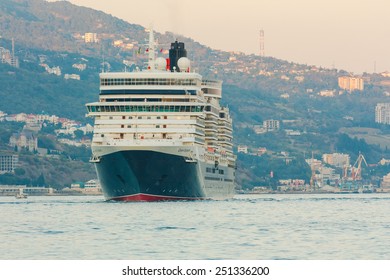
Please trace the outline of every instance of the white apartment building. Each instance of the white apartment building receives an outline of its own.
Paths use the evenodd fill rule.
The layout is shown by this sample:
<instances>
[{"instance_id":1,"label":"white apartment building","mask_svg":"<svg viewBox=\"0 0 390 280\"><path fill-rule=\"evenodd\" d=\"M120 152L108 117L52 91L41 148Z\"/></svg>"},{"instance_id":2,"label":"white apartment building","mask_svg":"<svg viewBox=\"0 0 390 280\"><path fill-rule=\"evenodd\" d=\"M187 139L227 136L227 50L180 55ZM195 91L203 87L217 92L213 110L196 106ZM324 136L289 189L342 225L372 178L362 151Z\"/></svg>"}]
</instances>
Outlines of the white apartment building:
<instances>
[{"instance_id":1,"label":"white apartment building","mask_svg":"<svg viewBox=\"0 0 390 280\"><path fill-rule=\"evenodd\" d=\"M336 173L334 169L332 168L324 167L319 168L320 174L317 174L316 178L324 184L325 184L328 182L330 182L330 184L333 184L339 181L340 181L340 175Z\"/></svg>"},{"instance_id":2,"label":"white apartment building","mask_svg":"<svg viewBox=\"0 0 390 280\"><path fill-rule=\"evenodd\" d=\"M76 74L65 74L64 77L64 79L69 79L80 80L80 75Z\"/></svg>"},{"instance_id":3,"label":"white apartment building","mask_svg":"<svg viewBox=\"0 0 390 280\"><path fill-rule=\"evenodd\" d=\"M85 33L84 37L85 43L98 43L97 33Z\"/></svg>"},{"instance_id":4,"label":"white apartment building","mask_svg":"<svg viewBox=\"0 0 390 280\"><path fill-rule=\"evenodd\" d=\"M349 91L360 90L360 91L364 90L364 83L363 79L359 77L349 76L343 76L338 78L338 84L340 88Z\"/></svg>"},{"instance_id":5,"label":"white apartment building","mask_svg":"<svg viewBox=\"0 0 390 280\"><path fill-rule=\"evenodd\" d=\"M347 154L338 153L335 153L331 154L323 154L322 158L324 162L330 165L332 165L336 167L342 168L345 166L349 166L350 164L350 156Z\"/></svg>"},{"instance_id":6,"label":"white apartment building","mask_svg":"<svg viewBox=\"0 0 390 280\"><path fill-rule=\"evenodd\" d=\"M10 146L15 147L15 146L19 148L27 148L31 151L37 150L38 148L38 139L32 132L28 131L23 131L20 133L14 133L10 138Z\"/></svg>"},{"instance_id":7,"label":"white apartment building","mask_svg":"<svg viewBox=\"0 0 390 280\"><path fill-rule=\"evenodd\" d=\"M381 185L382 188L390 188L390 173L389 173L383 177Z\"/></svg>"},{"instance_id":8,"label":"white apartment building","mask_svg":"<svg viewBox=\"0 0 390 280\"><path fill-rule=\"evenodd\" d=\"M15 169L17 166L19 159L18 155L0 155L0 174L11 173L12 173L16 170Z\"/></svg>"},{"instance_id":9,"label":"white apartment building","mask_svg":"<svg viewBox=\"0 0 390 280\"><path fill-rule=\"evenodd\" d=\"M270 131L279 130L280 126L280 121L276 120L267 120L263 121L263 128L267 130L268 131Z\"/></svg>"},{"instance_id":10,"label":"white apartment building","mask_svg":"<svg viewBox=\"0 0 390 280\"><path fill-rule=\"evenodd\" d=\"M247 154L248 152L248 147L243 145L239 145L238 148L238 153L243 153Z\"/></svg>"},{"instance_id":11,"label":"white apartment building","mask_svg":"<svg viewBox=\"0 0 390 280\"><path fill-rule=\"evenodd\" d=\"M390 103L379 103L376 105L375 112L375 122L385 124L390 124Z\"/></svg>"}]
</instances>

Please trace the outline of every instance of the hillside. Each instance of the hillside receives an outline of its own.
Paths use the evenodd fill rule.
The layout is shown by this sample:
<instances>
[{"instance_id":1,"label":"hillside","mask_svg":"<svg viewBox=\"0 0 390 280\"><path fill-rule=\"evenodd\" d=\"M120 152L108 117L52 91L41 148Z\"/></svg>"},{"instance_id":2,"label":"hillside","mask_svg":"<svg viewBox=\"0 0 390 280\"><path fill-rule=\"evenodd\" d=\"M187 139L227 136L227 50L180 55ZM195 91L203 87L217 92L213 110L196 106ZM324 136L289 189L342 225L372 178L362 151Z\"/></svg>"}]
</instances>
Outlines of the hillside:
<instances>
[{"instance_id":1,"label":"hillside","mask_svg":"<svg viewBox=\"0 0 390 280\"><path fill-rule=\"evenodd\" d=\"M91 45L87 47L81 41L75 43L74 35L79 33L83 34L87 32L110 33L113 31L124 36L130 36L133 38L141 38L144 28L138 25L130 24L106 14L89 8L75 6L66 1L50 2L39 0L2 0L0 4L0 30L2 30L2 36L6 38L13 38L22 45L37 49L85 54L99 54L100 46Z\"/></svg>"},{"instance_id":2,"label":"hillside","mask_svg":"<svg viewBox=\"0 0 390 280\"><path fill-rule=\"evenodd\" d=\"M364 92L345 93L331 98L319 96L318 92L325 90L338 91L337 77L349 74L342 70L326 69L284 61L275 58L224 52L211 49L191 39L169 33L155 34L164 50L174 37L184 41L194 68L206 77L224 80L223 104L229 107L234 120L234 146L245 145L254 153L262 146L268 150L266 158L252 155L238 155L238 185L249 186L264 184L271 169L280 178L289 178L294 175L307 181L310 176L309 168L303 158L313 152L318 159L322 153L343 152L350 154L352 161L363 151L369 163L376 163L383 157L390 158L390 154L386 145L389 141L387 127L374 123L375 105L380 102L389 102L390 98L383 93L390 90L386 85L388 79L376 74L366 74L364 78L366 84ZM19 69L0 62L0 110L9 113L39 113L43 112L84 122L92 122L85 118L85 103L97 100L98 91L98 74L103 69L113 71L143 67L146 56L144 43L147 36L145 28L92 9L75 6L65 1L47 2L40 0L2 0L0 4L0 47L11 51L13 37L15 44L15 54L19 59ZM264 120L279 120L282 126L278 132L256 133L256 127L262 126ZM99 43L85 43L82 37L87 32L98 33ZM282 152L295 160L294 165L285 165ZM27 171L24 175L39 172L43 161L39 161L31 172ZM116 40L131 44L131 48L113 46ZM65 79L63 74L78 74L81 80ZM48 69L61 68L61 75L49 74ZM370 135L362 128L372 128L376 135ZM288 130L299 132L299 136L289 135ZM74 65L86 65L82 71ZM80 175L71 178L77 179Z\"/></svg>"}]
</instances>

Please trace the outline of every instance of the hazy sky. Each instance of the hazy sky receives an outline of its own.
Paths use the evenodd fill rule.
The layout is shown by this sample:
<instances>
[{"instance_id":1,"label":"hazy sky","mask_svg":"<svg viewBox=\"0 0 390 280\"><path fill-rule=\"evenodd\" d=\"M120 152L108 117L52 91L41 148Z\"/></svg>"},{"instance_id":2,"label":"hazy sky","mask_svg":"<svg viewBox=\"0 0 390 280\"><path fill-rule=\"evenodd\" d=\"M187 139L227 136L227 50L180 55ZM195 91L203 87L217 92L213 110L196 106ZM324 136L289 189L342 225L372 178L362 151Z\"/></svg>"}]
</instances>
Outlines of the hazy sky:
<instances>
[{"instance_id":1,"label":"hazy sky","mask_svg":"<svg viewBox=\"0 0 390 280\"><path fill-rule=\"evenodd\" d=\"M334 66L339 69L344 69L355 73L390 71L390 0L148 0L68 0L77 5L89 7L106 12L131 23L139 24L146 27L152 24L157 32L171 31L191 38L212 48L228 51L241 51L248 54L259 53L259 30L264 29L265 49L265 55L300 63L305 63L329 68Z\"/></svg>"}]
</instances>

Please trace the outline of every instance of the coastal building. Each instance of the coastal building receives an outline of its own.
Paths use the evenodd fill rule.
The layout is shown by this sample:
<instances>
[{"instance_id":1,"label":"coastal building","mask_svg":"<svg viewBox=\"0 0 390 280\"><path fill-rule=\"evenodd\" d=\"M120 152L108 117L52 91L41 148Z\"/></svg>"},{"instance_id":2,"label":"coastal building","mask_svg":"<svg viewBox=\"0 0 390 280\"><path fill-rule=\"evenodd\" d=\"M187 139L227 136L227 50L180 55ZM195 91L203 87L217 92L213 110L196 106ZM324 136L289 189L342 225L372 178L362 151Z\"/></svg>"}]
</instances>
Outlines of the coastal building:
<instances>
[{"instance_id":1,"label":"coastal building","mask_svg":"<svg viewBox=\"0 0 390 280\"><path fill-rule=\"evenodd\" d=\"M324 162L330 165L332 165L339 168L342 168L350 165L350 156L347 154L338 153L335 153L331 154L323 154L322 158Z\"/></svg>"},{"instance_id":2,"label":"coastal building","mask_svg":"<svg viewBox=\"0 0 390 280\"><path fill-rule=\"evenodd\" d=\"M381 187L384 188L390 188L390 173L388 173L388 174L384 176L381 183Z\"/></svg>"},{"instance_id":3,"label":"coastal building","mask_svg":"<svg viewBox=\"0 0 390 280\"><path fill-rule=\"evenodd\" d=\"M59 66L52 67L52 68L48 65L44 63L39 65L43 67L44 67L47 73L52 74L59 76L61 76L61 70Z\"/></svg>"},{"instance_id":4,"label":"coastal building","mask_svg":"<svg viewBox=\"0 0 390 280\"><path fill-rule=\"evenodd\" d=\"M248 147L244 145L239 145L238 148L238 153L243 153L247 154L248 152Z\"/></svg>"},{"instance_id":5,"label":"coastal building","mask_svg":"<svg viewBox=\"0 0 390 280\"><path fill-rule=\"evenodd\" d=\"M72 68L79 69L77 70L82 71L86 70L87 66L86 64L77 63L76 65L76 63L72 65Z\"/></svg>"},{"instance_id":6,"label":"coastal building","mask_svg":"<svg viewBox=\"0 0 390 280\"><path fill-rule=\"evenodd\" d=\"M76 74L65 74L64 77L64 79L69 79L80 80L80 75Z\"/></svg>"},{"instance_id":7,"label":"coastal building","mask_svg":"<svg viewBox=\"0 0 390 280\"><path fill-rule=\"evenodd\" d=\"M39 187L28 187L25 185L1 185L0 188L0 196L14 196L14 195L22 193L31 196L37 195L35 196L44 195L50 195L54 193L54 189L53 188Z\"/></svg>"},{"instance_id":8,"label":"coastal building","mask_svg":"<svg viewBox=\"0 0 390 280\"><path fill-rule=\"evenodd\" d=\"M294 130L290 129L285 129L286 135L291 136L300 136L301 134L301 132L299 131Z\"/></svg>"},{"instance_id":9,"label":"coastal building","mask_svg":"<svg viewBox=\"0 0 390 280\"><path fill-rule=\"evenodd\" d=\"M305 184L305 180L301 179L285 179L283 180L279 180L279 184L283 185L298 186L303 186Z\"/></svg>"},{"instance_id":10,"label":"coastal building","mask_svg":"<svg viewBox=\"0 0 390 280\"><path fill-rule=\"evenodd\" d=\"M259 149L258 147L257 154L259 156L261 156L267 152L267 149L264 147L260 147Z\"/></svg>"},{"instance_id":11,"label":"coastal building","mask_svg":"<svg viewBox=\"0 0 390 280\"><path fill-rule=\"evenodd\" d=\"M123 40L114 40L113 42L113 46L117 47L121 47L124 43Z\"/></svg>"},{"instance_id":12,"label":"coastal building","mask_svg":"<svg viewBox=\"0 0 390 280\"><path fill-rule=\"evenodd\" d=\"M379 103L376 105L375 112L375 122L378 123L386 124L390 124L390 103Z\"/></svg>"},{"instance_id":13,"label":"coastal building","mask_svg":"<svg viewBox=\"0 0 390 280\"><path fill-rule=\"evenodd\" d=\"M350 92L355 90L359 90L360 91L364 90L364 83L363 79L359 77L349 76L343 76L338 78L338 84L340 88L346 90Z\"/></svg>"},{"instance_id":14,"label":"coastal building","mask_svg":"<svg viewBox=\"0 0 390 280\"><path fill-rule=\"evenodd\" d=\"M306 162L312 169L317 170L321 167L322 167L322 161L318 160L319 159L310 158L309 159L305 159Z\"/></svg>"},{"instance_id":15,"label":"coastal building","mask_svg":"<svg viewBox=\"0 0 390 280\"><path fill-rule=\"evenodd\" d=\"M280 96L280 97L284 99L289 99L290 97L291 96L287 93L285 93Z\"/></svg>"},{"instance_id":16,"label":"coastal building","mask_svg":"<svg viewBox=\"0 0 390 280\"><path fill-rule=\"evenodd\" d=\"M19 68L19 61L18 57L14 55L11 51L2 47L0 47L0 62L4 64L8 64L12 66L12 67Z\"/></svg>"},{"instance_id":17,"label":"coastal building","mask_svg":"<svg viewBox=\"0 0 390 280\"><path fill-rule=\"evenodd\" d=\"M264 125L255 125L254 124L253 129L256 134L262 134L267 132L267 130L262 126Z\"/></svg>"},{"instance_id":18,"label":"coastal building","mask_svg":"<svg viewBox=\"0 0 390 280\"><path fill-rule=\"evenodd\" d=\"M32 114L20 113L18 114L14 114L10 115L4 114L4 120L9 121L21 122L28 123L37 123L41 124L46 121L50 123L52 123L57 124L59 119L60 118L54 115L40 114L36 114L38 115ZM1 112L0 114L0 119L1 117Z\"/></svg>"},{"instance_id":19,"label":"coastal building","mask_svg":"<svg viewBox=\"0 0 390 280\"><path fill-rule=\"evenodd\" d=\"M333 168L325 167L321 167L319 170L320 174L316 174L317 179L320 183L321 181L323 185L328 184L333 185L340 181L340 174L337 174Z\"/></svg>"},{"instance_id":20,"label":"coastal building","mask_svg":"<svg viewBox=\"0 0 390 280\"><path fill-rule=\"evenodd\" d=\"M19 159L18 155L0 155L0 174L10 173L14 173L15 170L18 165Z\"/></svg>"},{"instance_id":21,"label":"coastal building","mask_svg":"<svg viewBox=\"0 0 390 280\"><path fill-rule=\"evenodd\" d=\"M102 189L100 185L100 183L97 179L93 179L86 182L76 182L71 184L71 186L70 190L73 191L79 192L83 194L89 194L93 195L98 194L102 194Z\"/></svg>"},{"instance_id":22,"label":"coastal building","mask_svg":"<svg viewBox=\"0 0 390 280\"><path fill-rule=\"evenodd\" d=\"M384 77L390 78L390 72L388 71L386 71L379 74Z\"/></svg>"},{"instance_id":23,"label":"coastal building","mask_svg":"<svg viewBox=\"0 0 390 280\"><path fill-rule=\"evenodd\" d=\"M267 130L268 131L272 131L279 130L280 126L280 121L278 120L267 120L263 121L263 128Z\"/></svg>"},{"instance_id":24,"label":"coastal building","mask_svg":"<svg viewBox=\"0 0 390 280\"><path fill-rule=\"evenodd\" d=\"M334 97L335 95L335 91L333 90L323 90L318 93L319 96L328 97Z\"/></svg>"},{"instance_id":25,"label":"coastal building","mask_svg":"<svg viewBox=\"0 0 390 280\"><path fill-rule=\"evenodd\" d=\"M389 165L390 164L390 160L383 158L377 163L383 166L384 165Z\"/></svg>"},{"instance_id":26,"label":"coastal building","mask_svg":"<svg viewBox=\"0 0 390 280\"><path fill-rule=\"evenodd\" d=\"M38 149L38 139L32 132L28 131L23 131L20 133L14 133L10 138L9 142L10 146L20 148L25 148L29 150L29 151L33 151Z\"/></svg>"},{"instance_id":27,"label":"coastal building","mask_svg":"<svg viewBox=\"0 0 390 280\"><path fill-rule=\"evenodd\" d=\"M85 43L98 43L97 33L85 33L84 37Z\"/></svg>"},{"instance_id":28,"label":"coastal building","mask_svg":"<svg viewBox=\"0 0 390 280\"><path fill-rule=\"evenodd\" d=\"M4 121L6 116L8 115L4 112L2 111L0 111L0 112L0 121Z\"/></svg>"}]
</instances>

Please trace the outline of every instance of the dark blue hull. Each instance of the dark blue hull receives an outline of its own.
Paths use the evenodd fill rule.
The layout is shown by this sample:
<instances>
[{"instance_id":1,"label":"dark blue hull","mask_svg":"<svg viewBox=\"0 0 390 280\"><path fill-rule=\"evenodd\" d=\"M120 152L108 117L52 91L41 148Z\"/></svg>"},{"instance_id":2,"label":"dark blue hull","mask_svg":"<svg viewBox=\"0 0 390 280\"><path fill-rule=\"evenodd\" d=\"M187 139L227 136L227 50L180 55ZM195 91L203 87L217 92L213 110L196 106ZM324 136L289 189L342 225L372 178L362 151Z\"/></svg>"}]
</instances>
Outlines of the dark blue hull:
<instances>
[{"instance_id":1,"label":"dark blue hull","mask_svg":"<svg viewBox=\"0 0 390 280\"><path fill-rule=\"evenodd\" d=\"M201 199L205 197L204 189L198 171L198 163L194 162L186 162L184 157L150 151L122 151L102 156L99 162L95 163L99 179L106 199L109 200L154 200L177 199Z\"/></svg>"}]
</instances>

